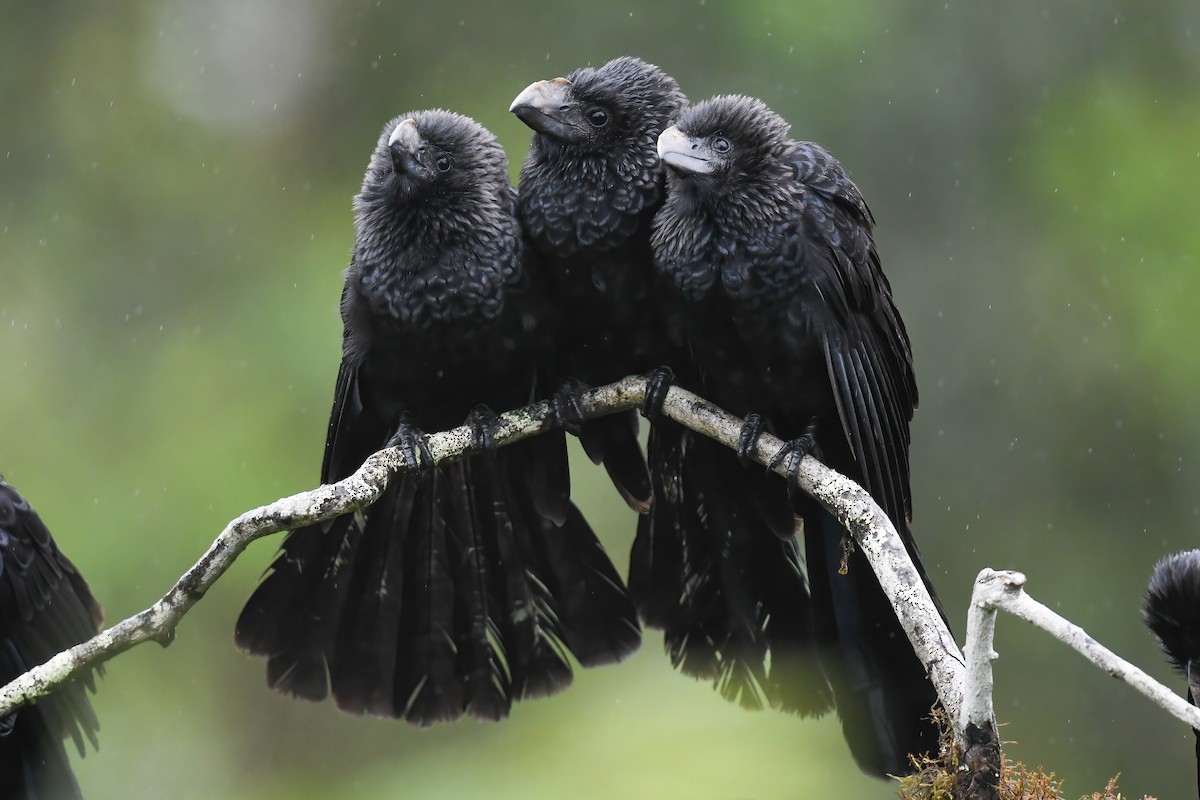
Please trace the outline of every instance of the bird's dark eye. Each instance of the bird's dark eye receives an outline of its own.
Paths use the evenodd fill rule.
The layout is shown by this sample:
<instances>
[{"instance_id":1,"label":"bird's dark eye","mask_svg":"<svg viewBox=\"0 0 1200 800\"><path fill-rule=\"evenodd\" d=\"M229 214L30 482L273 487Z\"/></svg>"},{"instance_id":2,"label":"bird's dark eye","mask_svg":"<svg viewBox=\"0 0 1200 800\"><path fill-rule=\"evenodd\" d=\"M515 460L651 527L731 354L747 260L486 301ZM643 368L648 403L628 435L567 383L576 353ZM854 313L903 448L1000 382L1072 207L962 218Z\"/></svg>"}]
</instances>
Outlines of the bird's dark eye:
<instances>
[{"instance_id":1,"label":"bird's dark eye","mask_svg":"<svg viewBox=\"0 0 1200 800\"><path fill-rule=\"evenodd\" d=\"M600 128L607 124L610 115L603 109L597 108L590 111L587 115L587 120L594 128Z\"/></svg>"},{"instance_id":2,"label":"bird's dark eye","mask_svg":"<svg viewBox=\"0 0 1200 800\"><path fill-rule=\"evenodd\" d=\"M438 170L442 172L448 171L451 167L451 161L449 157L445 156L441 156L436 159L435 164Z\"/></svg>"},{"instance_id":3,"label":"bird's dark eye","mask_svg":"<svg viewBox=\"0 0 1200 800\"><path fill-rule=\"evenodd\" d=\"M728 139L721 137L716 137L712 143L712 149L719 154L727 153L731 148L731 144Z\"/></svg>"}]
</instances>

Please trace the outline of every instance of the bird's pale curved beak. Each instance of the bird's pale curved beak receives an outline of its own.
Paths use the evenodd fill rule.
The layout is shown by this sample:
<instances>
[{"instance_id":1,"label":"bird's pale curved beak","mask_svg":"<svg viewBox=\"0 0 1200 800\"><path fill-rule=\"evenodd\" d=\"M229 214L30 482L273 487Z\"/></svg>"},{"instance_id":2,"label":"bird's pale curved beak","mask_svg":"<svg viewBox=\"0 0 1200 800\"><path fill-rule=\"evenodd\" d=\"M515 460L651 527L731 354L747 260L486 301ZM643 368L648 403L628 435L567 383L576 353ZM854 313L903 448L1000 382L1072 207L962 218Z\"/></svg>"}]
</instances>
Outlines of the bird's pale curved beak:
<instances>
[{"instance_id":1,"label":"bird's pale curved beak","mask_svg":"<svg viewBox=\"0 0 1200 800\"><path fill-rule=\"evenodd\" d=\"M425 143L416 127L415 120L410 118L404 120L397 125L389 138L388 143L392 158L393 168L398 173L415 175L425 169L421 163L419 155Z\"/></svg>"},{"instance_id":2,"label":"bird's pale curved beak","mask_svg":"<svg viewBox=\"0 0 1200 800\"><path fill-rule=\"evenodd\" d=\"M657 149L660 160L669 167L684 174L708 174L715 170L715 154L704 144L687 136L675 126L670 126L662 131L658 139Z\"/></svg>"},{"instance_id":3,"label":"bird's pale curved beak","mask_svg":"<svg viewBox=\"0 0 1200 800\"><path fill-rule=\"evenodd\" d=\"M587 131L577 104L570 92L572 84L564 78L534 82L514 99L509 110L525 124L536 132L567 141L575 141L586 135Z\"/></svg>"}]
</instances>

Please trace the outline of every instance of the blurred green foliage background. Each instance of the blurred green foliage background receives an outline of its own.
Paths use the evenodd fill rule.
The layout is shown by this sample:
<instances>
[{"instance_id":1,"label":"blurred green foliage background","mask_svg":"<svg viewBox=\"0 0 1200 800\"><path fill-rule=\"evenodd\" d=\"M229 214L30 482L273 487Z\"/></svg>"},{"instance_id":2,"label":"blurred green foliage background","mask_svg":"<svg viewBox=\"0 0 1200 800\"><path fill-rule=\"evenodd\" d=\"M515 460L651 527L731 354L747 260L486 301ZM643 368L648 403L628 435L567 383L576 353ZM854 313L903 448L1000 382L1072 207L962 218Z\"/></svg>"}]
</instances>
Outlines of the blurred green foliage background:
<instances>
[{"instance_id":1,"label":"blurred green foliage background","mask_svg":"<svg viewBox=\"0 0 1200 800\"><path fill-rule=\"evenodd\" d=\"M151 604L238 512L315 485L340 347L337 299L353 235L350 204L382 123L404 110L442 105L478 118L506 143L515 178L529 135L506 107L524 85L629 52L663 65L694 99L735 91L759 95L793 123L793 135L826 143L850 169L878 216L878 245L913 337L923 401L914 426L915 531L959 636L972 579L982 566L1024 570L1030 592L1133 661L1180 687L1139 622L1139 604L1153 561L1172 550L1200 545L1200 319L1200 4L1187 0L1008 3L824 0L556 3L150 0L120 4L4 3L0 55L0 469L33 501L116 621ZM835 723L742 711L669 668L656 633L626 665L578 674L575 687L555 699L521 704L499 727L466 722L424 731L288 700L265 689L262 664L234 650L234 617L275 549L277 538L258 543L186 620L169 650L146 645L112 662L95 701L103 724L101 750L76 764L88 798L551 798L691 798L890 797L889 786L857 776ZM1192 732L1037 631L1006 617L999 623L996 701L1010 756L1056 770L1076 797L1120 771L1126 791L1174 798L1193 791ZM598 470L576 462L577 495L623 566L634 523Z\"/></svg>"}]
</instances>

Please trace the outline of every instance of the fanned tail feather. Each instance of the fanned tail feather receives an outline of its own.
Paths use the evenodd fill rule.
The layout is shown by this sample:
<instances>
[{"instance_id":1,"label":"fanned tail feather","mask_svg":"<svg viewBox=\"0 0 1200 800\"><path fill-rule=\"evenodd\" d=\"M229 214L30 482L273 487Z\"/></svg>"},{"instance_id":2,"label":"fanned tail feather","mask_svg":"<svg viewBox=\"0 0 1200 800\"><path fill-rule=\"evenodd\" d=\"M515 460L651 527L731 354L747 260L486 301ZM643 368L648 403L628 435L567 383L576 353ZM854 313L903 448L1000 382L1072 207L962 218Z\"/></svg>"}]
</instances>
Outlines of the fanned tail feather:
<instances>
[{"instance_id":1,"label":"fanned tail feather","mask_svg":"<svg viewBox=\"0 0 1200 800\"><path fill-rule=\"evenodd\" d=\"M238 619L235 634L236 644L249 653L267 657L268 685L281 692L312 701L324 700L329 690L329 661L345 596L350 586L349 576L363 528L363 521L355 515L348 515L331 521L299 529L289 534L269 573L256 589Z\"/></svg>"},{"instance_id":2,"label":"fanned tail feather","mask_svg":"<svg viewBox=\"0 0 1200 800\"><path fill-rule=\"evenodd\" d=\"M423 726L460 717L464 706L464 679L458 670L455 628L455 584L448 551L446 477L442 469L432 469L421 476L426 483L415 504L412 525L417 535L406 535L404 552L410 571L401 602L403 611L396 676L395 696L397 711L409 722Z\"/></svg>"},{"instance_id":3,"label":"fanned tail feather","mask_svg":"<svg viewBox=\"0 0 1200 800\"><path fill-rule=\"evenodd\" d=\"M667 630L678 626L683 592L682 578L684 557L685 528L690 530L695 509L684 502L680 482L683 460L684 428L664 419L651 427L648 442L648 456L655 502L650 513L639 516L636 537L631 551L628 586L640 618L645 626Z\"/></svg>"},{"instance_id":4,"label":"fanned tail feather","mask_svg":"<svg viewBox=\"0 0 1200 800\"><path fill-rule=\"evenodd\" d=\"M612 482L629 507L640 514L649 511L652 495L651 478L638 439L639 422L637 412L627 411L587 421L582 427L579 438L585 451L594 463L603 464Z\"/></svg>"},{"instance_id":5,"label":"fanned tail feather","mask_svg":"<svg viewBox=\"0 0 1200 800\"><path fill-rule=\"evenodd\" d=\"M268 657L268 681L275 689L316 701L331 693L344 711L400 717L421 726L467 715L486 720L504 719L516 699L551 695L571 685L571 653L586 667L619 661L639 646L640 631L629 594L593 532L569 498L565 469L564 438L550 444L529 442L395 479L374 505L323 525L295 530L239 618L236 640L245 650Z\"/></svg>"},{"instance_id":6,"label":"fanned tail feather","mask_svg":"<svg viewBox=\"0 0 1200 800\"><path fill-rule=\"evenodd\" d=\"M565 437L563 431L551 431L526 441L522 446L527 452L527 457L522 460L527 464L528 473L527 486L532 495L534 508L538 515L556 524L562 524L566 518L570 501L570 474Z\"/></svg>"},{"instance_id":7,"label":"fanned tail feather","mask_svg":"<svg viewBox=\"0 0 1200 800\"><path fill-rule=\"evenodd\" d=\"M801 567L799 544L794 537L777 543L778 553L772 553L773 548L764 546L767 552L762 561L763 574L759 582L764 607L767 613L763 622L763 632L771 647L767 694L773 707L803 716L820 716L833 707L833 696L819 659L813 626L811 602ZM802 597L806 602L796 602Z\"/></svg>"},{"instance_id":8,"label":"fanned tail feather","mask_svg":"<svg viewBox=\"0 0 1200 800\"><path fill-rule=\"evenodd\" d=\"M332 691L337 705L346 712L390 716L395 714L394 682L405 581L403 547L422 477L405 475L398 477L366 516L364 528L337 634L337 643L331 668Z\"/></svg>"},{"instance_id":9,"label":"fanned tail feather","mask_svg":"<svg viewBox=\"0 0 1200 800\"><path fill-rule=\"evenodd\" d=\"M448 465L453 495L465 501L451 504L457 558L460 661L465 679L465 711L480 720L497 721L509 715L513 697L512 679L503 631L504 603L503 565L500 560L495 533L497 512L490 497L480 497L482 491L472 492L470 488L471 473L481 471L473 461ZM483 465L486 472L491 465Z\"/></svg>"},{"instance_id":10,"label":"fanned tail feather","mask_svg":"<svg viewBox=\"0 0 1200 800\"><path fill-rule=\"evenodd\" d=\"M758 595L762 588L758 573L765 565L761 562L762 544L777 545L779 541L768 531L749 528L750 521L739 516L737 508L722 494L729 491L729 485L720 486L716 474L710 471L711 463L698 463L698 448L708 446L694 441L693 456L685 464L684 485L694 487L689 493L701 509L703 523L713 541L717 573L706 576L720 589L720 638L717 643L716 678L714 684L724 698L752 710L759 710L771 702L767 695L767 661L770 644L766 639L764 628L766 612Z\"/></svg>"},{"instance_id":11,"label":"fanned tail feather","mask_svg":"<svg viewBox=\"0 0 1200 800\"><path fill-rule=\"evenodd\" d=\"M549 593L553 596L565 643L584 667L592 667L620 662L640 646L641 634L636 612L627 590L600 543L578 509L573 504L563 525L557 526L545 520L535 529L534 552L541 554L542 574Z\"/></svg>"},{"instance_id":12,"label":"fanned tail feather","mask_svg":"<svg viewBox=\"0 0 1200 800\"><path fill-rule=\"evenodd\" d=\"M822 646L818 651L833 690L835 703L851 753L862 771L875 775L902 774L909 770L908 753L936 753L939 733L929 718L938 697L863 553L855 548L846 559L847 568L842 575L842 536L850 536L832 515L816 506L805 513L805 541L813 599L816 636Z\"/></svg>"},{"instance_id":13,"label":"fanned tail feather","mask_svg":"<svg viewBox=\"0 0 1200 800\"><path fill-rule=\"evenodd\" d=\"M664 630L664 644L673 664L686 674L711 681L726 699L756 710L768 705L794 713L819 714L830 707L829 690L814 653L810 605L783 487L767 486L768 477L753 475L721 446L693 435L666 421L651 430L650 461L656 495L652 512L640 527L631 560L630 585L644 622ZM772 503L766 490L777 489L778 500Z\"/></svg>"}]
</instances>

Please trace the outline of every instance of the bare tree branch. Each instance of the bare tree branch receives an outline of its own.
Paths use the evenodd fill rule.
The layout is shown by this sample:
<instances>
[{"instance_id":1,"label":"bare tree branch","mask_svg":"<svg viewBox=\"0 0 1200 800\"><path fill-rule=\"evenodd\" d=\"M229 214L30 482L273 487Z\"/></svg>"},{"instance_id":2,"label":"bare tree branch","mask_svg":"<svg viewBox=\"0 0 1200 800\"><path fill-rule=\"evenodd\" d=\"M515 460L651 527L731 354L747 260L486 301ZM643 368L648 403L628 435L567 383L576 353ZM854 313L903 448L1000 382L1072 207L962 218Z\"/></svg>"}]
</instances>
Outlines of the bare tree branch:
<instances>
[{"instance_id":1,"label":"bare tree branch","mask_svg":"<svg viewBox=\"0 0 1200 800\"><path fill-rule=\"evenodd\" d=\"M0 689L0 718L52 691L56 687L142 642L153 640L165 645L172 640L176 626L250 543L262 536L322 521L362 508L376 500L396 472L413 468L400 448L389 448L372 455L355 474L342 481L289 497L247 512L230 522L199 561L154 605L49 660ZM799 484L846 524L869 559L923 661L929 666L937 691L952 718L957 718L963 659L887 517L859 486L811 458L805 458L799 468ZM687 391L673 386L665 396L663 415L735 450L743 422ZM579 406L585 419L641 407L645 399L646 379L633 377L583 393ZM552 428L548 404L544 402L497 416L494 443L498 447L530 437ZM465 426L426 437L435 464L458 459L471 454L471 430ZM768 465L784 443L770 434L763 434L753 455L760 464Z\"/></svg>"},{"instance_id":2,"label":"bare tree branch","mask_svg":"<svg viewBox=\"0 0 1200 800\"><path fill-rule=\"evenodd\" d=\"M1200 728L1200 710L1136 666L1118 656L1091 637L1087 632L1034 599L1024 592L1025 575L1018 572L1001 572L984 569L977 579L972 601L972 611L978 606L985 608L994 617L995 609L1002 609L1044 630L1114 677L1122 680L1192 728ZM990 660L996 658L991 646L994 626L977 628L979 643L971 642L975 634L969 624L966 648L969 657L972 653L989 654L986 680L990 685ZM972 683L976 673L972 659L968 666L967 705L974 707L973 714L981 714L982 686L973 690ZM991 692L989 686L986 692L989 710Z\"/></svg>"},{"instance_id":3,"label":"bare tree branch","mask_svg":"<svg viewBox=\"0 0 1200 800\"><path fill-rule=\"evenodd\" d=\"M1019 579L1022 584L1025 577L1019 573L1001 572L985 569L977 576L968 613L967 630L964 645L966 660L963 689L963 703L958 727L965 730L969 724L981 727L995 725L992 662L999 657L993 648L996 615L1003 595L1013 589L1010 579Z\"/></svg>"},{"instance_id":4,"label":"bare tree branch","mask_svg":"<svg viewBox=\"0 0 1200 800\"><path fill-rule=\"evenodd\" d=\"M954 727L956 740L961 748L961 763L966 767L956 778L956 789L962 798L998 799L1002 767L1001 750L993 702L993 678L992 663L999 656L992 647L997 613L996 599L1011 590L1010 577L1017 576L1023 581L1021 574L983 570L976 579L969 608L964 650L966 661L962 687L963 703L959 717Z\"/></svg>"}]
</instances>

